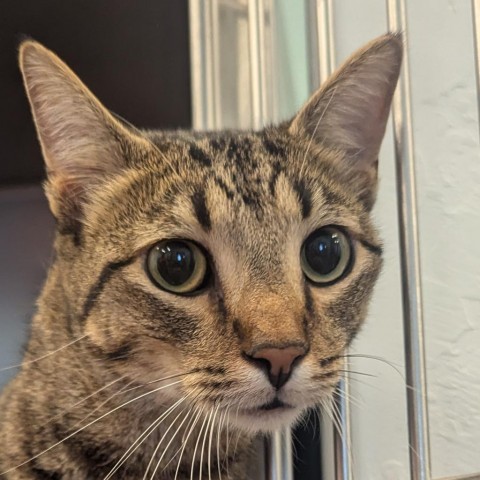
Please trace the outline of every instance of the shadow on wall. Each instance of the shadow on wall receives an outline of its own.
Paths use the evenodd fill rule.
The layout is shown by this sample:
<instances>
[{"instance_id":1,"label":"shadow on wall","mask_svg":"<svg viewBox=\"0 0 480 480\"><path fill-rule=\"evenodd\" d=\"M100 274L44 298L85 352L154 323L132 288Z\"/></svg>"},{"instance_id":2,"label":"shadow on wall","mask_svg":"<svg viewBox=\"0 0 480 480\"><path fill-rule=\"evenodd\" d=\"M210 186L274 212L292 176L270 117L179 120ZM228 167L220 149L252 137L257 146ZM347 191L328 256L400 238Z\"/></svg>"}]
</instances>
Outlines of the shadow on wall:
<instances>
[{"instance_id":1,"label":"shadow on wall","mask_svg":"<svg viewBox=\"0 0 480 480\"><path fill-rule=\"evenodd\" d=\"M2 267L0 273L0 388L16 373L15 369L1 370L22 361L22 348L27 338L31 318L35 310L35 301L42 287L52 254L52 246L54 221L49 211L47 202L40 186L0 190L0 223L1 227L0 244L0 263Z\"/></svg>"}]
</instances>

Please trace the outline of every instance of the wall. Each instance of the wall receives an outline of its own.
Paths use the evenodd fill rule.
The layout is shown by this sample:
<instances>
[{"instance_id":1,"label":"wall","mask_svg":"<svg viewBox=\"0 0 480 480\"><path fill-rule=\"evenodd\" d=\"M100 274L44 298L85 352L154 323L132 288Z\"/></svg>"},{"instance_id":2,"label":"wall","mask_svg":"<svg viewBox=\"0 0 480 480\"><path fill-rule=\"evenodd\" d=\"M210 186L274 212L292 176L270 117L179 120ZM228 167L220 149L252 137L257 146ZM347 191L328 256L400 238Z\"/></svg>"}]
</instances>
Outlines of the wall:
<instances>
[{"instance_id":1,"label":"wall","mask_svg":"<svg viewBox=\"0 0 480 480\"><path fill-rule=\"evenodd\" d=\"M41 289L52 252L53 220L48 210L47 203L39 186L0 190L0 264L2 269L0 276L0 388L15 373L15 369L7 368L21 361L21 347L26 339L31 317L35 308L35 299Z\"/></svg>"},{"instance_id":2,"label":"wall","mask_svg":"<svg viewBox=\"0 0 480 480\"><path fill-rule=\"evenodd\" d=\"M409 2L409 22L411 31L413 91L419 197L424 298L426 329L433 472L435 476L480 472L480 459L478 446L480 441L480 255L477 246L480 233L480 179L478 105L476 96L471 2L459 0L425 0L421 2Z\"/></svg>"}]
</instances>

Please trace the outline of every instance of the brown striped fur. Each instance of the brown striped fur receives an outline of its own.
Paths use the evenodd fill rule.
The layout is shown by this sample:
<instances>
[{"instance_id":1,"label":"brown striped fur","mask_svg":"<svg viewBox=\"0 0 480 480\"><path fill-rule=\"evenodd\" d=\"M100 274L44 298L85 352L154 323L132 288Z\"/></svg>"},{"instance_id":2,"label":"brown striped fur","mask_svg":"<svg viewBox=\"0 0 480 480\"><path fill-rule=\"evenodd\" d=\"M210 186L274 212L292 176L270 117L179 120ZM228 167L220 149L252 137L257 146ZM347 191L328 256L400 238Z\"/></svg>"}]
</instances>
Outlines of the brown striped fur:
<instances>
[{"instance_id":1,"label":"brown striped fur","mask_svg":"<svg viewBox=\"0 0 480 480\"><path fill-rule=\"evenodd\" d=\"M208 477L207 449L211 438L200 431L212 432L212 478L218 479L217 442L223 479L244 479L254 436L297 421L303 411L329 397L340 376L341 356L364 321L369 299L381 266L381 246L369 214L375 198L377 158L401 61L401 38L391 33L374 41L358 52L318 91L292 121L257 132L200 133L140 131L112 116L56 56L35 42L26 41L20 49L20 63L48 172L46 191L58 227L55 242L56 255L40 298L21 372L5 389L0 399L0 470L7 479L103 479L132 444L163 412L185 396L184 400L118 470L112 478L141 479L160 439L164 440L153 459L151 472L171 439L155 478L172 479L179 464L179 479L190 478L191 463ZM158 289L145 273L145 256L150 246L165 238L191 239L204 247L210 258L213 279L209 287L197 295L183 297ZM326 225L339 225L351 236L354 258L349 273L341 281L324 288L311 285L302 274L299 252L303 241L313 230ZM253 346L301 344L307 352L284 387L276 393L261 370L241 355ZM173 459L197 411L199 415L182 457ZM235 457L227 447L227 426L239 439ZM277 397L290 409L257 410Z\"/></svg>"}]
</instances>

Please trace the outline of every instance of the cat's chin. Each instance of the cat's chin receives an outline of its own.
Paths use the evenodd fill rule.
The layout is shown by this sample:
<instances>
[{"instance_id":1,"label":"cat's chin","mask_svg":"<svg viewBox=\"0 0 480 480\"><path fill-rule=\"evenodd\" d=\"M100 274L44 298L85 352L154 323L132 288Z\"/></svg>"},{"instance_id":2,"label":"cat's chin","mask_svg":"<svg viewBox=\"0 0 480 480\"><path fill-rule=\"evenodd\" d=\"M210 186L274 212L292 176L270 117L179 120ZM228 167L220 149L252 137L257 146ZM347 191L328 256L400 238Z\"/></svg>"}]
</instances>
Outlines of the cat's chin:
<instances>
[{"instance_id":1,"label":"cat's chin","mask_svg":"<svg viewBox=\"0 0 480 480\"><path fill-rule=\"evenodd\" d=\"M247 433L253 434L262 433L271 433L280 429L290 426L298 421L304 409L300 407L284 406L274 406L267 405L262 407L254 409L239 409L237 414L231 415L229 422L235 427Z\"/></svg>"}]
</instances>

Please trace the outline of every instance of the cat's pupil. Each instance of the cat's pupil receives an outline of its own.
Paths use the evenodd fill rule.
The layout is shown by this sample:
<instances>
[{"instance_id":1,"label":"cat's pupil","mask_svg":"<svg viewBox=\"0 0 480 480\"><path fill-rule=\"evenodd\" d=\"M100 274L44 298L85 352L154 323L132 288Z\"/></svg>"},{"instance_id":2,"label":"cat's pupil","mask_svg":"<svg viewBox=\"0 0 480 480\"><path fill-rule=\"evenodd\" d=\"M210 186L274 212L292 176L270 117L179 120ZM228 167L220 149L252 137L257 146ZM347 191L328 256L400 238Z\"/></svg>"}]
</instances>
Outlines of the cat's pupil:
<instances>
[{"instance_id":1,"label":"cat's pupil","mask_svg":"<svg viewBox=\"0 0 480 480\"><path fill-rule=\"evenodd\" d=\"M192 251L188 245L184 243L176 241L172 241L161 245L158 250L157 259L157 270L164 280L173 286L178 286L182 285L190 279L195 269L195 259Z\"/></svg>"},{"instance_id":2,"label":"cat's pupil","mask_svg":"<svg viewBox=\"0 0 480 480\"><path fill-rule=\"evenodd\" d=\"M326 231L321 231L307 241L305 245L305 256L311 268L317 273L325 275L333 271L338 265L341 259L342 253L342 245L338 234Z\"/></svg>"}]
</instances>

